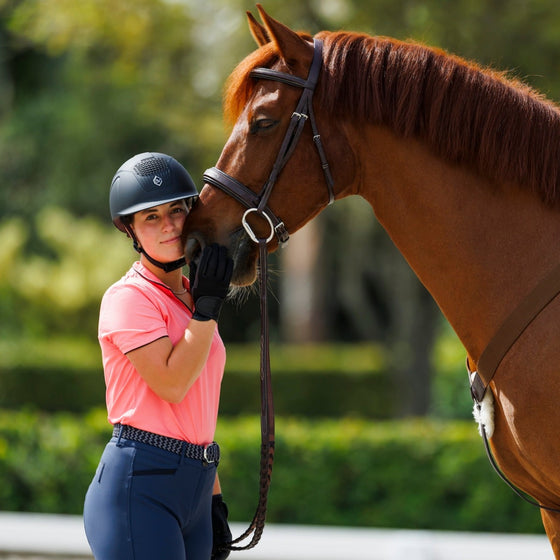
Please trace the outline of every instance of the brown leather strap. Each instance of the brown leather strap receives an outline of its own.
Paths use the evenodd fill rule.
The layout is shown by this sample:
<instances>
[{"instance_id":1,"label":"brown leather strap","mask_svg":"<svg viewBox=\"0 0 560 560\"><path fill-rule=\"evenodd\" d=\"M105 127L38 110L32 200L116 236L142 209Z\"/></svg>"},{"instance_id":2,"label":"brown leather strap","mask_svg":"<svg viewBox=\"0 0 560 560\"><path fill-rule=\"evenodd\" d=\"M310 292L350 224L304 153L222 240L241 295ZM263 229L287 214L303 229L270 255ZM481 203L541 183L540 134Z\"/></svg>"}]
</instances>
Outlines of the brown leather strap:
<instances>
[{"instance_id":1,"label":"brown leather strap","mask_svg":"<svg viewBox=\"0 0 560 560\"><path fill-rule=\"evenodd\" d=\"M519 305L503 323L482 353L477 365L477 371L471 371L471 391L476 401L481 402L488 386L501 362L509 350L528 326L540 313L560 292L560 264L540 282L533 290Z\"/></svg>"},{"instance_id":2,"label":"brown leather strap","mask_svg":"<svg viewBox=\"0 0 560 560\"><path fill-rule=\"evenodd\" d=\"M203 179L205 182L215 186L223 190L243 205L249 208L258 208L260 201L259 196L234 178L215 167L206 170L203 175ZM272 212L268 206L264 206L262 212L268 216L278 237L281 244L288 243L289 235L282 221Z\"/></svg>"},{"instance_id":3,"label":"brown leather strap","mask_svg":"<svg viewBox=\"0 0 560 560\"><path fill-rule=\"evenodd\" d=\"M271 210L267 205L270 195L279 175L290 158L297 145L307 121L310 121L314 141L320 160L328 190L330 204L335 200L334 189L334 182L317 127L313 109L313 95L322 67L322 41L314 39L314 52L307 80L289 74L266 68L256 68L251 71L250 76L257 79L261 79L278 81L303 90L295 109L292 114L280 148L268 178L258 194L233 177L215 167L206 170L203 176L204 181L217 187L224 191L250 210L254 210L267 217L271 224L280 244L285 245L289 238L289 233L283 222ZM250 234L253 241L258 242L254 237ZM244 227L248 228L243 221Z\"/></svg>"},{"instance_id":4,"label":"brown leather strap","mask_svg":"<svg viewBox=\"0 0 560 560\"><path fill-rule=\"evenodd\" d=\"M261 362L260 366L261 388L261 458L260 465L259 498L255 514L247 530L241 535L227 544L224 548L235 551L251 549L258 543L264 530L267 506L268 495L274 458L275 432L275 424L271 375L269 344L269 333L267 295L267 280L268 276L267 263L267 243L265 239L259 239L260 279L261 343ZM241 546L234 546L247 538L252 534L252 538L248 544Z\"/></svg>"},{"instance_id":5,"label":"brown leather strap","mask_svg":"<svg viewBox=\"0 0 560 560\"><path fill-rule=\"evenodd\" d=\"M286 243L289 235L282 221L277 218L267 206L268 199L278 176L295 148L307 120L311 119L313 138L319 155L329 191L329 204L334 200L333 181L315 122L312 106L312 98L322 65L322 42L314 38L314 54L307 80L269 69L256 68L251 73L251 77L280 81L289 85L303 88L303 92L293 113L279 152L268 179L258 195L236 179L215 167L207 170L203 176L205 181L221 189L248 208L248 212L253 210L268 217L269 221L281 244ZM270 239L257 239L243 219L242 223L253 241L259 244L261 323L261 453L259 499L256 512L248 529L239 537L224 545L224 549L233 550L243 550L252 548L257 544L264 529L268 495L274 457L274 414L270 364L267 298L267 244ZM246 546L233 546L249 537L253 533L251 541Z\"/></svg>"}]
</instances>

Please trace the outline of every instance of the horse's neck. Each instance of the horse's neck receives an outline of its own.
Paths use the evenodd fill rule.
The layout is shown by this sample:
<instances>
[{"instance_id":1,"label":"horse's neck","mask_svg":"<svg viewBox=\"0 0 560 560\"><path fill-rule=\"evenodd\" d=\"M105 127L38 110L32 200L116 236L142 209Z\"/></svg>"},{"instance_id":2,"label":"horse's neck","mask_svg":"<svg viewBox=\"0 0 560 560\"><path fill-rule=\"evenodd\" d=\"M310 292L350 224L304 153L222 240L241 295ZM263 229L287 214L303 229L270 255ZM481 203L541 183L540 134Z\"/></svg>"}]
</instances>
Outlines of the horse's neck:
<instances>
[{"instance_id":1,"label":"horse's neck","mask_svg":"<svg viewBox=\"0 0 560 560\"><path fill-rule=\"evenodd\" d=\"M501 323L539 280L560 261L560 213L546 209L535 196L524 190L511 186L493 184L459 167L450 165L435 157L417 141L398 139L388 131L372 127L368 132L367 150L356 146L360 165L360 195L370 202L377 217L418 276L433 296L473 358L477 359Z\"/></svg>"}]
</instances>

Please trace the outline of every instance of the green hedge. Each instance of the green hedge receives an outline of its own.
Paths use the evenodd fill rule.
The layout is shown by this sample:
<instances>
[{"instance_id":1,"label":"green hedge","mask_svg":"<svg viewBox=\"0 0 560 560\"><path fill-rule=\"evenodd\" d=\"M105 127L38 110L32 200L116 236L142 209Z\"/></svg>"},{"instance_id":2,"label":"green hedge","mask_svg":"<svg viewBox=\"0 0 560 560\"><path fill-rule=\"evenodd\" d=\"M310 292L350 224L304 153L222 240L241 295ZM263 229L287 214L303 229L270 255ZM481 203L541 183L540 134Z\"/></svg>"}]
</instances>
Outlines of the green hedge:
<instances>
[{"instance_id":1,"label":"green hedge","mask_svg":"<svg viewBox=\"0 0 560 560\"><path fill-rule=\"evenodd\" d=\"M276 427L277 437L276 454L270 496L269 519L274 522L291 523L437 529L475 531L520 532L543 532L539 511L521 500L499 479L488 463L480 437L473 422L454 422L439 424L427 421L396 421L373 423L352 419L312 422L278 419ZM228 427L221 424L218 434L225 458L220 468L220 478L234 519L249 519L256 504L256 475L258 454L252 441L258 438L259 427L252 418Z\"/></svg>"},{"instance_id":2,"label":"green hedge","mask_svg":"<svg viewBox=\"0 0 560 560\"><path fill-rule=\"evenodd\" d=\"M493 472L485 457L481 440L473 422L437 423L422 421L376 423L353 419L317 422L278 418L276 424L277 444L268 511L268 521L278 523L323 524L362 526L518 532L542 532L539 512L513 494ZM80 514L84 495L110 431L102 409L84 416L30 412L0 411L0 510L11 510ZM219 472L231 519L242 522L251 519L257 502L260 434L259 417L220 420L217 434L223 456Z\"/></svg>"},{"instance_id":3,"label":"green hedge","mask_svg":"<svg viewBox=\"0 0 560 560\"><path fill-rule=\"evenodd\" d=\"M398 391L384 349L370 343L297 346L274 345L270 348L275 407L278 414L312 418L353 416L374 419L392 418L397 407ZM49 412L64 411L82 413L104 404L104 386L100 352L96 340L54 338L50 340L0 340L0 408L18 409L26 407ZM470 418L472 408L464 366L464 351L454 336L441 336L434 350L434 373L432 414L445 418ZM255 414L260 410L259 349L257 344L229 345L220 409L222 415L240 415Z\"/></svg>"},{"instance_id":4,"label":"green hedge","mask_svg":"<svg viewBox=\"0 0 560 560\"><path fill-rule=\"evenodd\" d=\"M292 415L308 417L338 417L348 415L379 419L392 417L396 409L396 389L393 377L385 366L384 355L380 348L373 345L350 345L335 344L307 346L271 346L272 383L276 414L281 415ZM228 356L222 389L220 413L224 415L251 414L260 412L260 391L258 346L228 346Z\"/></svg>"},{"instance_id":5,"label":"green hedge","mask_svg":"<svg viewBox=\"0 0 560 560\"><path fill-rule=\"evenodd\" d=\"M65 411L82 412L104 404L104 384L100 350L95 340L54 338L48 340L44 339L36 340L28 339L0 341L0 408L14 408L29 407L47 411Z\"/></svg>"},{"instance_id":6,"label":"green hedge","mask_svg":"<svg viewBox=\"0 0 560 560\"><path fill-rule=\"evenodd\" d=\"M391 417L395 409L395 389L392 375L386 370L383 352L374 345L339 345L317 346L272 346L271 351L275 407L278 414L313 417L353 415L379 419ZM25 406L49 412L61 411L82 412L104 404L104 386L100 352L95 342L56 339L52 341L36 341L0 343L0 407L18 409ZM255 414L260 410L259 349L256 345L228 345L228 356L220 406L221 415Z\"/></svg>"}]
</instances>

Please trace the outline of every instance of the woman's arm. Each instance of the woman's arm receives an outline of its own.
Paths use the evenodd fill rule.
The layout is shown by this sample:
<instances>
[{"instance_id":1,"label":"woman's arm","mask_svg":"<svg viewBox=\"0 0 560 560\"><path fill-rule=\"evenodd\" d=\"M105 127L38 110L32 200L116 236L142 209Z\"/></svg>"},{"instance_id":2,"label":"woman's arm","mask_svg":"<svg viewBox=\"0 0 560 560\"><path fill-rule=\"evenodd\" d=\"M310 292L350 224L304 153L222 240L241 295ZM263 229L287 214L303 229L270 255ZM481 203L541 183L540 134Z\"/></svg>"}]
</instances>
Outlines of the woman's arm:
<instances>
[{"instance_id":1,"label":"woman's arm","mask_svg":"<svg viewBox=\"0 0 560 560\"><path fill-rule=\"evenodd\" d=\"M195 312L181 339L174 347L168 337L161 338L147 345L126 353L132 364L153 391L161 398L171 403L180 403L190 388L199 376L207 360L222 303L227 294L232 273L233 261L229 258L225 247L214 244L203 248L199 264L190 263L190 287L195 306Z\"/></svg>"},{"instance_id":2,"label":"woman's arm","mask_svg":"<svg viewBox=\"0 0 560 560\"><path fill-rule=\"evenodd\" d=\"M216 474L213 491L213 495L221 494L221 487L219 479L217 472Z\"/></svg>"},{"instance_id":3,"label":"woman's arm","mask_svg":"<svg viewBox=\"0 0 560 560\"><path fill-rule=\"evenodd\" d=\"M188 391L200 374L208 357L215 329L217 324L215 320L205 321L191 320L183 336L174 347L168 337L161 338L147 345L129 352L127 356L139 374L153 391L162 399L171 403L178 403L182 401Z\"/></svg>"},{"instance_id":4,"label":"woman's arm","mask_svg":"<svg viewBox=\"0 0 560 560\"><path fill-rule=\"evenodd\" d=\"M190 264L190 287L195 307L193 317L188 325L183 337L174 347L168 337L161 338L147 345L127 353L128 359L157 396L171 403L180 403L200 374L207 360L223 301L227 294L233 268L233 261L227 256L227 248L214 244L204 248L198 265L194 262Z\"/></svg>"}]
</instances>

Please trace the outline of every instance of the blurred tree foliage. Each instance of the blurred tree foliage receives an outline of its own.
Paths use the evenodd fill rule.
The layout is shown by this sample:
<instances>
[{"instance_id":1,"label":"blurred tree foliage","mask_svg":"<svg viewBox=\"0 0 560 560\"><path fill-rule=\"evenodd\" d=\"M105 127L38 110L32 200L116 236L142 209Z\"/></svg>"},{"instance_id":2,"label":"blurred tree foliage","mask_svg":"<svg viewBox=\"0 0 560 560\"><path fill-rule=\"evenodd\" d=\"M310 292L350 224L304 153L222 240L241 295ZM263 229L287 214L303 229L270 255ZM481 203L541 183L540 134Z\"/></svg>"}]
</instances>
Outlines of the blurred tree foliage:
<instances>
[{"instance_id":1,"label":"blurred tree foliage","mask_svg":"<svg viewBox=\"0 0 560 560\"><path fill-rule=\"evenodd\" d=\"M15 335L82 329L94 336L98 301L103 288L119 276L133 257L125 240L110 228L106 198L110 179L120 164L134 153L149 150L171 153L197 177L216 160L227 135L221 120L221 87L233 66L255 47L245 22L245 9L255 10L252 0L0 0L0 291L1 333ZM370 214L359 205L338 203L317 219L321 237L315 299L317 328L323 339L382 340L393 351L395 368L408 392L402 413L423 413L428 407L431 347L442 319L434 304ZM554 99L560 98L560 13L554 0L267 0L267 12L292 27L314 33L323 29L345 29L418 40L514 73ZM255 339L258 326L258 303L251 297L245 307L232 307L221 327L225 340ZM272 305L273 336L279 336L278 305ZM273 266L282 267L282 256L273 257ZM277 279L272 281L271 290L278 293ZM366 249L372 258L363 258Z\"/></svg>"},{"instance_id":2,"label":"blurred tree foliage","mask_svg":"<svg viewBox=\"0 0 560 560\"><path fill-rule=\"evenodd\" d=\"M0 223L0 311L4 319L0 323L0 336L13 337L15 332L32 337L51 337L56 333L87 337L95 339L97 331L97 317L100 299L106 288L125 272L134 253L130 245L123 236L105 226L96 218L89 216L77 219L61 207L44 207L34 216L31 223L48 254L26 253L23 249L29 235L28 224L18 217L7 219Z\"/></svg>"}]
</instances>

